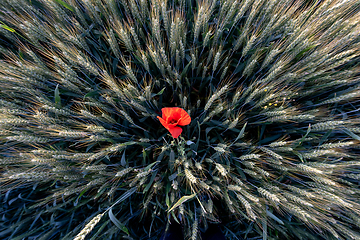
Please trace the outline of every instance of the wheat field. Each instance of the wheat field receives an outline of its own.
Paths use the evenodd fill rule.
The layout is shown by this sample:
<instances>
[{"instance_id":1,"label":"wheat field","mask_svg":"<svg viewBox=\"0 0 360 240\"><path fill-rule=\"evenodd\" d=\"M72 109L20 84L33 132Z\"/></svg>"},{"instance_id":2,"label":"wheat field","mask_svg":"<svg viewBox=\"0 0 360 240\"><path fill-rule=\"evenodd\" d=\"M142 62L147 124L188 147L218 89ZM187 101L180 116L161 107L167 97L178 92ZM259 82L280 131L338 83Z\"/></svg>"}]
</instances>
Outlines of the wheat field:
<instances>
[{"instance_id":1,"label":"wheat field","mask_svg":"<svg viewBox=\"0 0 360 240\"><path fill-rule=\"evenodd\" d=\"M0 6L0 239L78 239L158 239L171 223L181 223L185 239L197 240L211 224L218 224L228 239L360 239L360 114L360 0L111 0L1 0ZM174 138L159 118L166 108L182 108L191 118L191 123L181 125L181 136Z\"/></svg>"}]
</instances>

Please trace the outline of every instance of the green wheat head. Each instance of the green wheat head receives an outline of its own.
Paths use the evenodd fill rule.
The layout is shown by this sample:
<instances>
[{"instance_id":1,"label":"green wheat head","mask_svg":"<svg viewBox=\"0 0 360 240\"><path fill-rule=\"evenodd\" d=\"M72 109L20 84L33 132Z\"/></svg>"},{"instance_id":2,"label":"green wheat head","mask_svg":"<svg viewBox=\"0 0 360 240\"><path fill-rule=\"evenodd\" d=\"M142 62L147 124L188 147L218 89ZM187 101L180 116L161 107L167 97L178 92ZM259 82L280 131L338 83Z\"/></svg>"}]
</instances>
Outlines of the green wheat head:
<instances>
[{"instance_id":1,"label":"green wheat head","mask_svg":"<svg viewBox=\"0 0 360 240\"><path fill-rule=\"evenodd\" d=\"M360 239L360 159L360 121L358 100L360 96L360 1L332 0L323 1L289 0L172 0L2 0L0 4L0 159L0 239L157 239L170 222L182 223L186 239L200 239L200 230L206 229L209 223L223 223L223 230L229 239L260 237L264 239ZM191 124L183 127L183 134L175 140L157 119L164 107L179 107L185 109L192 118Z\"/></svg>"}]
</instances>

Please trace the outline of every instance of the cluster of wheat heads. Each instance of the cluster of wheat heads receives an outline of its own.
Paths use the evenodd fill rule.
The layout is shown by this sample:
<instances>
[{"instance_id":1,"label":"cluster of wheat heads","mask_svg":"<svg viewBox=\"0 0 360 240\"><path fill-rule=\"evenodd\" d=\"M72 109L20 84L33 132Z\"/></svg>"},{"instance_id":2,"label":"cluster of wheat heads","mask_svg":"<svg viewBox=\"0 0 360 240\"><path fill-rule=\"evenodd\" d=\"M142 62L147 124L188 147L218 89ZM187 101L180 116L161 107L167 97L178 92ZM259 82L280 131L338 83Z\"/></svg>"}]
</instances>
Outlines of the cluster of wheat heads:
<instances>
[{"instance_id":1,"label":"cluster of wheat heads","mask_svg":"<svg viewBox=\"0 0 360 240\"><path fill-rule=\"evenodd\" d=\"M0 239L157 239L169 222L181 222L186 239L200 239L199 231L206 229L209 223L222 223L224 232L229 239L260 237L264 239L288 238L297 239L359 239L360 209L359 113L360 79L360 1L348 0L307 1L303 0L173 0L1 0L0 8ZM184 127L181 137L174 140L158 120L162 107L176 107L184 108L192 118L191 124Z\"/></svg>"}]
</instances>

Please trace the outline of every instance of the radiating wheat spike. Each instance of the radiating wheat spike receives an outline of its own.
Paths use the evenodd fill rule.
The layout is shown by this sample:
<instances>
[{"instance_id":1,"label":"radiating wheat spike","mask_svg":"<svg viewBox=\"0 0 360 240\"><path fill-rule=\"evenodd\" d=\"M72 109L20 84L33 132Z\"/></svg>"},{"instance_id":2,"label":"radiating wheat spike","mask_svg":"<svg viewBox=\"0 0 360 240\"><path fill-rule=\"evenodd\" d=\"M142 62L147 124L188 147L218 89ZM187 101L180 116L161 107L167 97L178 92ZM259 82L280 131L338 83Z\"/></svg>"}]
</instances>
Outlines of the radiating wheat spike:
<instances>
[{"instance_id":1,"label":"radiating wheat spike","mask_svg":"<svg viewBox=\"0 0 360 240\"><path fill-rule=\"evenodd\" d=\"M296 166L300 169L305 172L317 174L323 174L324 172L316 168L308 166L304 164L297 164Z\"/></svg>"},{"instance_id":2,"label":"radiating wheat spike","mask_svg":"<svg viewBox=\"0 0 360 240\"><path fill-rule=\"evenodd\" d=\"M270 200L276 203L280 203L280 200L275 194L271 193L265 189L263 188L258 188L258 192L265 197Z\"/></svg>"},{"instance_id":3,"label":"radiating wheat spike","mask_svg":"<svg viewBox=\"0 0 360 240\"><path fill-rule=\"evenodd\" d=\"M204 17L205 7L199 4L199 9L197 13L196 18L194 20L194 41L193 39L194 44L195 44L198 38L199 33L203 23Z\"/></svg>"},{"instance_id":4,"label":"radiating wheat spike","mask_svg":"<svg viewBox=\"0 0 360 240\"><path fill-rule=\"evenodd\" d=\"M332 149L328 149L330 150L316 150L312 152L306 153L304 153L303 152L302 157L306 159L307 158L309 159L319 157L325 155L332 155L336 154L336 151Z\"/></svg>"},{"instance_id":5,"label":"radiating wheat spike","mask_svg":"<svg viewBox=\"0 0 360 240\"><path fill-rule=\"evenodd\" d=\"M349 239L358 239L360 238L360 234L358 232L354 231L351 230L345 227L340 224L339 225L335 224L335 228L336 228L345 235L349 237Z\"/></svg>"},{"instance_id":6,"label":"radiating wheat spike","mask_svg":"<svg viewBox=\"0 0 360 240\"><path fill-rule=\"evenodd\" d=\"M247 213L252 220L256 220L257 218L253 211L251 207L251 204L243 197L239 194L236 194L236 196L244 206L245 208Z\"/></svg>"},{"instance_id":7,"label":"radiating wheat spike","mask_svg":"<svg viewBox=\"0 0 360 240\"><path fill-rule=\"evenodd\" d=\"M202 123L206 122L207 121L213 117L214 116L220 113L224 110L224 106L220 104L217 106L216 106L214 110L210 112L208 116L204 119Z\"/></svg>"},{"instance_id":8,"label":"radiating wheat spike","mask_svg":"<svg viewBox=\"0 0 360 240\"><path fill-rule=\"evenodd\" d=\"M121 57L119 48L114 34L113 29L110 29L108 33L107 31L108 39L106 40L108 40L110 47L112 51L119 60Z\"/></svg>"},{"instance_id":9,"label":"radiating wheat spike","mask_svg":"<svg viewBox=\"0 0 360 240\"><path fill-rule=\"evenodd\" d=\"M220 164L216 163L215 164L216 168L219 173L223 176L227 176L228 172L224 166Z\"/></svg>"},{"instance_id":10,"label":"radiating wheat spike","mask_svg":"<svg viewBox=\"0 0 360 240\"><path fill-rule=\"evenodd\" d=\"M141 23L142 21L142 20L138 7L137 3L133 0L129 0L128 3L129 1L129 7L133 16L133 19L136 19L136 23L137 22Z\"/></svg>"},{"instance_id":11,"label":"radiating wheat spike","mask_svg":"<svg viewBox=\"0 0 360 240\"><path fill-rule=\"evenodd\" d=\"M266 177L270 177L270 173L267 171L261 168L257 167L256 167L253 169L262 175L262 176Z\"/></svg>"},{"instance_id":12,"label":"radiating wheat spike","mask_svg":"<svg viewBox=\"0 0 360 240\"><path fill-rule=\"evenodd\" d=\"M161 35L159 19L160 18L159 14L160 13L156 11L155 8L153 8L151 14L151 22L152 32L154 35L158 43L161 44Z\"/></svg>"},{"instance_id":13,"label":"radiating wheat spike","mask_svg":"<svg viewBox=\"0 0 360 240\"><path fill-rule=\"evenodd\" d=\"M60 152L61 153L54 153L52 156L53 158L58 159L62 159L66 160L75 161L84 160L93 155L92 153L71 153L65 152L65 154Z\"/></svg>"},{"instance_id":14,"label":"radiating wheat spike","mask_svg":"<svg viewBox=\"0 0 360 240\"><path fill-rule=\"evenodd\" d=\"M234 185L229 185L227 186L229 190L234 191L241 192L243 190L240 186Z\"/></svg>"},{"instance_id":15,"label":"radiating wheat spike","mask_svg":"<svg viewBox=\"0 0 360 240\"><path fill-rule=\"evenodd\" d=\"M34 136L26 134L21 134L19 135L9 136L5 138L11 141L15 141L27 143L32 143L30 142L37 143L46 143L51 141L51 139L43 137Z\"/></svg>"},{"instance_id":16,"label":"radiating wheat spike","mask_svg":"<svg viewBox=\"0 0 360 240\"><path fill-rule=\"evenodd\" d=\"M33 164L41 165L42 164L48 165L52 166L50 165L56 164L56 160L54 159L47 159L35 157L30 160Z\"/></svg>"},{"instance_id":17,"label":"radiating wheat spike","mask_svg":"<svg viewBox=\"0 0 360 240\"><path fill-rule=\"evenodd\" d=\"M285 191L282 195L286 197L287 199L299 204L310 207L313 207L313 203L312 205L311 203L307 201L302 199L302 198L292 194L286 192Z\"/></svg>"},{"instance_id":18,"label":"radiating wheat spike","mask_svg":"<svg viewBox=\"0 0 360 240\"><path fill-rule=\"evenodd\" d=\"M73 138L83 138L88 135L90 134L87 132L78 131L72 130L63 130L65 131L60 131L59 130L58 135L62 137Z\"/></svg>"},{"instance_id":19,"label":"radiating wheat spike","mask_svg":"<svg viewBox=\"0 0 360 240\"><path fill-rule=\"evenodd\" d=\"M341 206L350 208L354 207L352 206L354 205L344 200L340 197L335 194L329 192L321 189L317 189L317 192L321 195L326 199L335 200L335 203Z\"/></svg>"},{"instance_id":20,"label":"radiating wheat spike","mask_svg":"<svg viewBox=\"0 0 360 240\"><path fill-rule=\"evenodd\" d=\"M81 240L85 239L86 235L90 233L98 223L101 219L104 214L105 213L102 213L97 215L80 231L79 235L78 233L74 239L75 240Z\"/></svg>"},{"instance_id":21,"label":"radiating wheat spike","mask_svg":"<svg viewBox=\"0 0 360 240\"><path fill-rule=\"evenodd\" d=\"M191 53L191 58L192 68L193 70L196 68L196 64L197 56L196 58L195 53Z\"/></svg>"},{"instance_id":22,"label":"radiating wheat spike","mask_svg":"<svg viewBox=\"0 0 360 240\"><path fill-rule=\"evenodd\" d=\"M79 55L78 54L77 59L80 64L81 65L91 73L95 75L99 75L99 71L95 65L94 65L92 61L91 61L85 57Z\"/></svg>"},{"instance_id":23,"label":"radiating wheat spike","mask_svg":"<svg viewBox=\"0 0 360 240\"><path fill-rule=\"evenodd\" d=\"M233 121L231 121L227 128L228 129L232 129L236 127L240 119L240 117L236 117Z\"/></svg>"},{"instance_id":24,"label":"radiating wheat spike","mask_svg":"<svg viewBox=\"0 0 360 240\"><path fill-rule=\"evenodd\" d=\"M281 160L284 158L282 156L267 148L263 147L259 147L260 150L268 154L276 159Z\"/></svg>"},{"instance_id":25,"label":"radiating wheat spike","mask_svg":"<svg viewBox=\"0 0 360 240\"><path fill-rule=\"evenodd\" d=\"M105 169L106 169L107 165L103 164L99 164L101 165L93 165L81 167L84 168L85 170L92 171L101 171Z\"/></svg>"},{"instance_id":26,"label":"radiating wheat spike","mask_svg":"<svg viewBox=\"0 0 360 240\"><path fill-rule=\"evenodd\" d=\"M247 168L244 168L243 171L247 174L254 178L259 180L263 178L262 175L261 175L254 171Z\"/></svg>"},{"instance_id":27,"label":"radiating wheat spike","mask_svg":"<svg viewBox=\"0 0 360 240\"><path fill-rule=\"evenodd\" d=\"M215 100L219 98L222 94L226 92L226 91L229 87L229 85L225 84L227 85L225 85L221 88L216 91L209 99L205 106L204 110L207 111L211 106Z\"/></svg>"},{"instance_id":28,"label":"radiating wheat spike","mask_svg":"<svg viewBox=\"0 0 360 240\"><path fill-rule=\"evenodd\" d=\"M343 101L348 100L359 97L360 91L357 91L359 90L346 94L344 94L338 97L335 97L324 101L320 104L328 104L335 103Z\"/></svg>"},{"instance_id":29,"label":"radiating wheat spike","mask_svg":"<svg viewBox=\"0 0 360 240\"><path fill-rule=\"evenodd\" d=\"M345 174L344 176L348 177L349 178L360 180L360 174Z\"/></svg>"},{"instance_id":30,"label":"radiating wheat spike","mask_svg":"<svg viewBox=\"0 0 360 240\"><path fill-rule=\"evenodd\" d=\"M253 168L255 167L256 163L255 162L247 161L242 161L242 164L246 166L248 168L254 169Z\"/></svg>"},{"instance_id":31,"label":"radiating wheat spike","mask_svg":"<svg viewBox=\"0 0 360 240\"><path fill-rule=\"evenodd\" d=\"M192 183L193 184L197 183L197 179L192 173L189 169L185 168L185 175L188 181Z\"/></svg>"},{"instance_id":32,"label":"radiating wheat spike","mask_svg":"<svg viewBox=\"0 0 360 240\"><path fill-rule=\"evenodd\" d=\"M128 51L132 51L133 49L133 45L130 38L128 30L125 28L123 24L118 21L114 24L114 29L127 49Z\"/></svg>"},{"instance_id":33,"label":"radiating wheat spike","mask_svg":"<svg viewBox=\"0 0 360 240\"><path fill-rule=\"evenodd\" d=\"M210 186L204 182L202 181L200 181L200 186L205 189L208 190L210 189Z\"/></svg>"},{"instance_id":34,"label":"radiating wheat spike","mask_svg":"<svg viewBox=\"0 0 360 240\"><path fill-rule=\"evenodd\" d=\"M269 147L273 148L282 147L290 143L290 142L283 141L280 141L276 142L271 142L273 143L269 144Z\"/></svg>"},{"instance_id":35,"label":"radiating wheat spike","mask_svg":"<svg viewBox=\"0 0 360 240\"><path fill-rule=\"evenodd\" d=\"M224 25L225 25L230 22L233 22L229 19L232 19L235 15L236 10L238 7L239 2L238 1L234 1L231 5L228 11L227 12L225 17L222 23Z\"/></svg>"},{"instance_id":36,"label":"radiating wheat spike","mask_svg":"<svg viewBox=\"0 0 360 240\"><path fill-rule=\"evenodd\" d=\"M252 35L249 40L246 44L244 48L243 49L242 53L242 57L246 56L249 51L252 47L257 37L254 35Z\"/></svg>"},{"instance_id":37,"label":"radiating wheat spike","mask_svg":"<svg viewBox=\"0 0 360 240\"><path fill-rule=\"evenodd\" d=\"M85 7L93 20L98 24L102 24L102 21L98 11L97 11L94 3L88 1L84 1Z\"/></svg>"},{"instance_id":38,"label":"radiating wheat spike","mask_svg":"<svg viewBox=\"0 0 360 240\"><path fill-rule=\"evenodd\" d=\"M144 201L144 206L142 207L147 208L148 208L148 206L155 193L153 190L149 195L145 202Z\"/></svg>"},{"instance_id":39,"label":"radiating wheat spike","mask_svg":"<svg viewBox=\"0 0 360 240\"><path fill-rule=\"evenodd\" d=\"M214 60L213 67L212 69L213 73L214 73L219 63L222 49L220 48L215 55Z\"/></svg>"},{"instance_id":40,"label":"radiating wheat spike","mask_svg":"<svg viewBox=\"0 0 360 240\"><path fill-rule=\"evenodd\" d=\"M18 164L23 162L27 162L26 161L25 159L13 158L5 158L7 159L0 158L0 165L5 166L13 164ZM355 179L357 178L351 177Z\"/></svg>"},{"instance_id":41,"label":"radiating wheat spike","mask_svg":"<svg viewBox=\"0 0 360 240\"><path fill-rule=\"evenodd\" d=\"M50 175L49 173L45 172L39 172L31 171L33 172L17 173L11 173L11 172L4 175L9 175L7 176L11 179L25 179L34 180L34 181L48 178Z\"/></svg>"},{"instance_id":42,"label":"radiating wheat spike","mask_svg":"<svg viewBox=\"0 0 360 240\"><path fill-rule=\"evenodd\" d=\"M315 195L314 195L310 192L303 189L298 188L290 185L286 185L287 188L296 193L306 197L309 198L315 198Z\"/></svg>"},{"instance_id":43,"label":"radiating wheat spike","mask_svg":"<svg viewBox=\"0 0 360 240\"><path fill-rule=\"evenodd\" d=\"M242 74L244 76L250 76L248 75L252 74L253 71L255 67L258 62L256 58L256 57L250 62L249 63L245 68Z\"/></svg>"},{"instance_id":44,"label":"radiating wheat spike","mask_svg":"<svg viewBox=\"0 0 360 240\"><path fill-rule=\"evenodd\" d=\"M312 220L316 217L312 217L308 212L301 208L296 205L295 205L288 203L287 202L286 207L287 209L294 214L302 219L303 221L307 222L311 219Z\"/></svg>"},{"instance_id":45,"label":"radiating wheat spike","mask_svg":"<svg viewBox=\"0 0 360 240\"><path fill-rule=\"evenodd\" d=\"M356 144L354 141L350 141L346 142L342 142L334 143L329 143L323 144L320 146L318 147L326 149L335 148L346 148L351 147Z\"/></svg>"},{"instance_id":46,"label":"radiating wheat spike","mask_svg":"<svg viewBox=\"0 0 360 240\"><path fill-rule=\"evenodd\" d=\"M238 158L241 160L254 159L258 159L262 156L259 154L246 154L248 155L243 155L240 157Z\"/></svg>"},{"instance_id":47,"label":"radiating wheat spike","mask_svg":"<svg viewBox=\"0 0 360 240\"><path fill-rule=\"evenodd\" d=\"M136 46L139 47L141 46L139 38L134 28L130 25L131 26L127 25L125 26L128 27L130 32L133 37L135 41Z\"/></svg>"},{"instance_id":48,"label":"radiating wheat spike","mask_svg":"<svg viewBox=\"0 0 360 240\"><path fill-rule=\"evenodd\" d=\"M194 222L192 226L192 229L191 240L195 240L198 239L198 220L195 218Z\"/></svg>"},{"instance_id":49,"label":"radiating wheat spike","mask_svg":"<svg viewBox=\"0 0 360 240\"><path fill-rule=\"evenodd\" d=\"M338 186L338 184L337 183L333 181L328 178L320 176L314 176L312 177L311 177L314 181L324 184L332 186Z\"/></svg>"}]
</instances>

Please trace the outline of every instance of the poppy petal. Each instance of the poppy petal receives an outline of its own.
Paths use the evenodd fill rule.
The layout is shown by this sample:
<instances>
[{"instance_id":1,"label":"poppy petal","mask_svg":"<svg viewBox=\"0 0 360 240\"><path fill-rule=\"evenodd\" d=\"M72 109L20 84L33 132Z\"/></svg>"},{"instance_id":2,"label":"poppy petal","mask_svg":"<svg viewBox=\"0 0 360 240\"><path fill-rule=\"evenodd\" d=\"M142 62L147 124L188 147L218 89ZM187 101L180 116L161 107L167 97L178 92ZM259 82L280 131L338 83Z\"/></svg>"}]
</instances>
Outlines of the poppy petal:
<instances>
[{"instance_id":1,"label":"poppy petal","mask_svg":"<svg viewBox=\"0 0 360 240\"><path fill-rule=\"evenodd\" d=\"M169 124L167 124L167 122L162 118L158 116L157 117L162 125L167 129L169 128Z\"/></svg>"},{"instance_id":2,"label":"poppy petal","mask_svg":"<svg viewBox=\"0 0 360 240\"><path fill-rule=\"evenodd\" d=\"M180 114L180 118L178 122L179 123L177 124L182 126L190 124L191 120L191 118L187 112L183 109L182 108L178 108L177 111L178 114Z\"/></svg>"},{"instance_id":3,"label":"poppy petal","mask_svg":"<svg viewBox=\"0 0 360 240\"><path fill-rule=\"evenodd\" d=\"M162 110L162 118L166 121L167 121L169 117L173 116L174 112L176 112L176 109L173 107L168 107L160 109Z\"/></svg>"},{"instance_id":4,"label":"poppy petal","mask_svg":"<svg viewBox=\"0 0 360 240\"><path fill-rule=\"evenodd\" d=\"M168 129L171 134L173 138L178 138L182 132L182 128L178 127L172 127L174 128L170 128Z\"/></svg>"},{"instance_id":5,"label":"poppy petal","mask_svg":"<svg viewBox=\"0 0 360 240\"><path fill-rule=\"evenodd\" d=\"M191 118L188 113L184 110L183 109L184 113L182 113L181 117L178 122L178 125L183 126L190 124L191 120Z\"/></svg>"}]
</instances>

